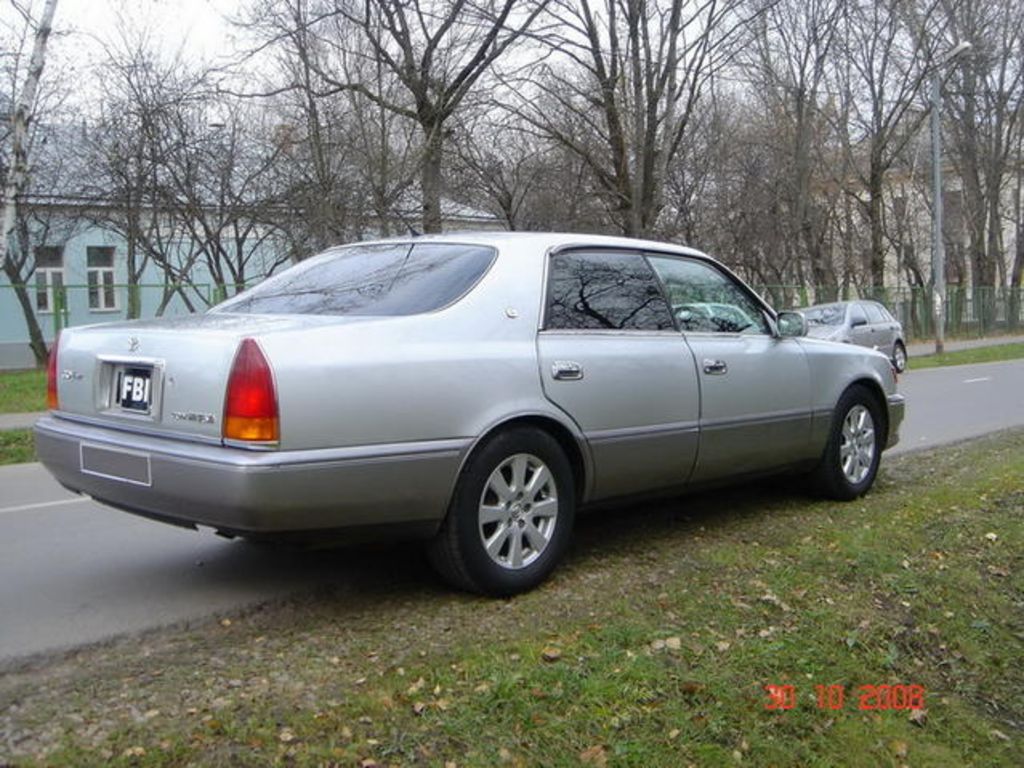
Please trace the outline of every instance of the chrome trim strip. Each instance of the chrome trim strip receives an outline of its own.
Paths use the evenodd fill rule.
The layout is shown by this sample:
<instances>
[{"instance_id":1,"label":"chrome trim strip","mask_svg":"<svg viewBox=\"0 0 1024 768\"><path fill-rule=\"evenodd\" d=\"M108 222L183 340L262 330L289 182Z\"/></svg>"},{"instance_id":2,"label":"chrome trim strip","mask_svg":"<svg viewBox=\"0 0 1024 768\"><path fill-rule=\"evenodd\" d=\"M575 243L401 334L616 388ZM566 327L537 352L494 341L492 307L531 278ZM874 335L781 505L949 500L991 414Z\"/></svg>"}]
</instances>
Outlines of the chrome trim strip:
<instances>
[{"instance_id":1,"label":"chrome trim strip","mask_svg":"<svg viewBox=\"0 0 1024 768\"><path fill-rule=\"evenodd\" d=\"M676 423L663 424L640 427L633 427L599 430L585 433L585 437L592 442L625 440L671 433L691 433L699 431L699 422L678 422Z\"/></svg>"},{"instance_id":2,"label":"chrome trim strip","mask_svg":"<svg viewBox=\"0 0 1024 768\"><path fill-rule=\"evenodd\" d=\"M717 419L712 421L701 421L701 430L708 429L716 429L731 428L737 426L750 426L789 421L801 418L810 418L815 412L809 409L794 409L790 410L761 414L753 417L745 416Z\"/></svg>"}]
</instances>

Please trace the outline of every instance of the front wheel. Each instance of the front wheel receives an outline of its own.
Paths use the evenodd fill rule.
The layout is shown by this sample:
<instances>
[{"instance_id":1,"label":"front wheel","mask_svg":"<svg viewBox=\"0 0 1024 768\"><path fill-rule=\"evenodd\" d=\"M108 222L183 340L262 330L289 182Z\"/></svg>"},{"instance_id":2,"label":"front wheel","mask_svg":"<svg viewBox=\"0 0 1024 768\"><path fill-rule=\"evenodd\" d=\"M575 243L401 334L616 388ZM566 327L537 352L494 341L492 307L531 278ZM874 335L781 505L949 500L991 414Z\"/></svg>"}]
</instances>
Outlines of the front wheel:
<instances>
[{"instance_id":1,"label":"front wheel","mask_svg":"<svg viewBox=\"0 0 1024 768\"><path fill-rule=\"evenodd\" d=\"M892 359L893 365L898 373L903 373L907 367L908 358L906 349L903 343L899 341L897 341L894 346Z\"/></svg>"},{"instance_id":2,"label":"front wheel","mask_svg":"<svg viewBox=\"0 0 1024 768\"><path fill-rule=\"evenodd\" d=\"M851 500L865 494L873 484L876 477L883 445L884 421L877 399L865 387L857 385L846 390L840 398L834 412L829 439L819 464L814 473L814 479L818 488L826 497L839 500Z\"/></svg>"},{"instance_id":3,"label":"front wheel","mask_svg":"<svg viewBox=\"0 0 1024 768\"><path fill-rule=\"evenodd\" d=\"M497 596L507 596L532 589L548 577L560 560L568 544L574 519L575 499L573 476L569 462L556 440L544 431L531 427L517 427L495 435L474 452L460 476L446 519L428 551L432 564L444 579L460 589Z\"/></svg>"}]
</instances>

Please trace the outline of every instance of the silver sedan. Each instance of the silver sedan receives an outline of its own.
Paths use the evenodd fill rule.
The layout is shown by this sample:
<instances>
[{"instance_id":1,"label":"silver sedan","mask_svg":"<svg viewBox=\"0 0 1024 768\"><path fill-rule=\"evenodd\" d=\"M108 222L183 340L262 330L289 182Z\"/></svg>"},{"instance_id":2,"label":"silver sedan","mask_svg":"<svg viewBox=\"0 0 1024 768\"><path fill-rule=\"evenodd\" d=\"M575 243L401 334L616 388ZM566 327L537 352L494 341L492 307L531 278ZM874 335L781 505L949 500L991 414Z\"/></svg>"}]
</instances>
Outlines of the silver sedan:
<instances>
[{"instance_id":1,"label":"silver sedan","mask_svg":"<svg viewBox=\"0 0 1024 768\"><path fill-rule=\"evenodd\" d=\"M905 371L908 359L903 327L882 304L874 301L861 300L837 302L811 306L798 310L808 322L808 333L811 337L846 343L855 344L880 350L890 358L899 374Z\"/></svg>"},{"instance_id":2,"label":"silver sedan","mask_svg":"<svg viewBox=\"0 0 1024 768\"><path fill-rule=\"evenodd\" d=\"M566 550L576 510L599 501L683 490L782 471L805 473L821 494L852 500L872 487L883 449L896 443L905 407L890 363L880 352L808 339L802 315L775 312L726 268L700 252L664 243L568 234L465 234L362 243L332 249L263 282L202 315L67 329L52 352L48 381L51 413L36 426L37 454L62 484L112 506L174 524L210 527L229 536L352 540L361 535L425 537L436 569L456 587L502 596L533 588L550 574Z\"/></svg>"}]
</instances>

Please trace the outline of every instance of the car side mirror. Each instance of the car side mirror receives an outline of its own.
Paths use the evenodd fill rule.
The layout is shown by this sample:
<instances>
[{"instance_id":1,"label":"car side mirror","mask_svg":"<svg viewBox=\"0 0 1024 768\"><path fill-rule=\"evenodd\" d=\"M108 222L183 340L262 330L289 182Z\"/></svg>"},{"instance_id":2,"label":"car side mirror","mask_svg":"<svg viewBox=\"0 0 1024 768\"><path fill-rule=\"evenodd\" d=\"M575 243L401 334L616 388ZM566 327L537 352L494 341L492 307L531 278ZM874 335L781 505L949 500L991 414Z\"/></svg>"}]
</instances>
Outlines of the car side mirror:
<instances>
[{"instance_id":1,"label":"car side mirror","mask_svg":"<svg viewBox=\"0 0 1024 768\"><path fill-rule=\"evenodd\" d=\"M851 321L851 328L854 328L867 325L867 321L866 318L853 318Z\"/></svg>"},{"instance_id":2,"label":"car side mirror","mask_svg":"<svg viewBox=\"0 0 1024 768\"><path fill-rule=\"evenodd\" d=\"M782 312L778 314L776 322L779 335L784 338L794 338L806 336L807 332L807 325L805 317L800 312Z\"/></svg>"}]
</instances>

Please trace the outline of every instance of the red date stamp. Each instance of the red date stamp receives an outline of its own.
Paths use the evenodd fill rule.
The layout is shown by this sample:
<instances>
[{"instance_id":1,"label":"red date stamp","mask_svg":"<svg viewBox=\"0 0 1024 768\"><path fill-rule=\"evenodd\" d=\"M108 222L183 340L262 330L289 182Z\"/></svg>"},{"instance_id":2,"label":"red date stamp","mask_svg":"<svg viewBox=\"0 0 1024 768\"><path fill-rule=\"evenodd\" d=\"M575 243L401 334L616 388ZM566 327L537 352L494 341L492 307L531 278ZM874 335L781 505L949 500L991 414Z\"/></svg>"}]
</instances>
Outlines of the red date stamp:
<instances>
[{"instance_id":1,"label":"red date stamp","mask_svg":"<svg viewBox=\"0 0 1024 768\"><path fill-rule=\"evenodd\" d=\"M925 708L925 686L914 684L860 685L849 698L856 698L858 710L871 711L912 710ZM814 685L816 705L818 709L829 710L841 710L847 706L847 687L841 684ZM774 711L783 711L794 709L797 704L797 689L795 685L784 684L764 686L769 700L765 702L764 709Z\"/></svg>"}]
</instances>

